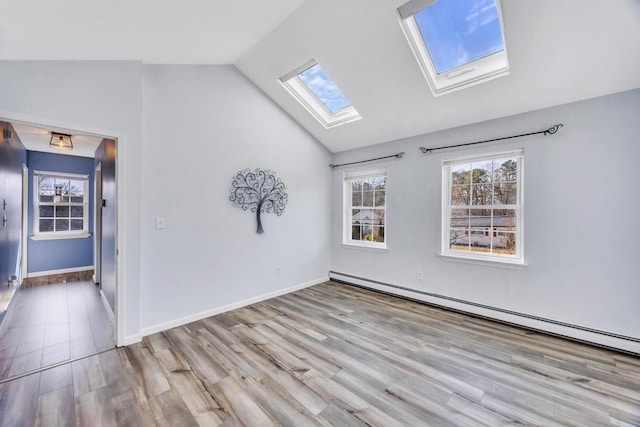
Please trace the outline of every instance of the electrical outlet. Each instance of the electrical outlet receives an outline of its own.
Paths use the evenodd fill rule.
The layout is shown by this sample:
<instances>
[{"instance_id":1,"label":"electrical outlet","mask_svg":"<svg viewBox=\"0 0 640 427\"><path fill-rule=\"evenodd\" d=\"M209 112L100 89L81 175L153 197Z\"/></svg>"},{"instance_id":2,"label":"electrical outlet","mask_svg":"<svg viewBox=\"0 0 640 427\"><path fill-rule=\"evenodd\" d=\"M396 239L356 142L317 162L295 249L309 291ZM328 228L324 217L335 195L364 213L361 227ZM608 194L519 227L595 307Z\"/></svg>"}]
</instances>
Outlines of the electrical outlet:
<instances>
[{"instance_id":1,"label":"electrical outlet","mask_svg":"<svg viewBox=\"0 0 640 427\"><path fill-rule=\"evenodd\" d=\"M165 229L166 227L166 219L165 217L157 216L155 221L155 225L156 229Z\"/></svg>"},{"instance_id":2,"label":"electrical outlet","mask_svg":"<svg viewBox=\"0 0 640 427\"><path fill-rule=\"evenodd\" d=\"M423 280L424 278L423 271L417 271L417 279L419 280Z\"/></svg>"},{"instance_id":3,"label":"electrical outlet","mask_svg":"<svg viewBox=\"0 0 640 427\"><path fill-rule=\"evenodd\" d=\"M280 267L276 267L275 272L275 273L278 277L281 273Z\"/></svg>"}]
</instances>

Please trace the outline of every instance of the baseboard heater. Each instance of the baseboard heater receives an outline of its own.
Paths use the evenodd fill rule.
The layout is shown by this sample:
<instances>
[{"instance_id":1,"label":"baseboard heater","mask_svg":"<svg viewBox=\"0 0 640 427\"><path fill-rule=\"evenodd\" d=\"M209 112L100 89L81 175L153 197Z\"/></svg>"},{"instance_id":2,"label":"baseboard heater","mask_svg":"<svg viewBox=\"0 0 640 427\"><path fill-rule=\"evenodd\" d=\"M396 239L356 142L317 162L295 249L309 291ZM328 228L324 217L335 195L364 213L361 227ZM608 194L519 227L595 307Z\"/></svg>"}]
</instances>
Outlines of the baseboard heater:
<instances>
[{"instance_id":1,"label":"baseboard heater","mask_svg":"<svg viewBox=\"0 0 640 427\"><path fill-rule=\"evenodd\" d=\"M633 337L545 318L455 298L419 290L344 273L329 271L330 280L366 288L460 312L522 327L537 331L628 353L635 355L640 355L640 338Z\"/></svg>"}]
</instances>

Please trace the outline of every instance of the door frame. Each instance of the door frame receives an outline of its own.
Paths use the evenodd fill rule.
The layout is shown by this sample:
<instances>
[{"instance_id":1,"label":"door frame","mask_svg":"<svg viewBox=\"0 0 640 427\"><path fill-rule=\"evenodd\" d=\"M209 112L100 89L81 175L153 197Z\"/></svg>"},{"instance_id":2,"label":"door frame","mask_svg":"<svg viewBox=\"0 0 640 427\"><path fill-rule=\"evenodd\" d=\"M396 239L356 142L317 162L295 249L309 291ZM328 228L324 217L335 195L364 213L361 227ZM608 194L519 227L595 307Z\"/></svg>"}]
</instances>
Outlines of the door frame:
<instances>
[{"instance_id":1,"label":"door frame","mask_svg":"<svg viewBox=\"0 0 640 427\"><path fill-rule=\"evenodd\" d=\"M98 162L94 171L94 283L98 285L101 290L102 288L101 277L102 255L102 173L102 162Z\"/></svg>"},{"instance_id":2,"label":"door frame","mask_svg":"<svg viewBox=\"0 0 640 427\"><path fill-rule=\"evenodd\" d=\"M22 123L28 125L52 128L74 132L86 133L114 140L116 144L116 214L115 223L116 231L115 236L116 248L115 267L116 271L115 302L115 337L117 346L123 346L140 341L139 332L135 332L129 336L125 336L126 313L127 301L125 293L126 288L124 263L127 251L127 233L124 208L125 204L125 195L123 190L126 186L126 169L120 166L126 164L126 136L124 132L108 130L82 125L26 114L0 110L0 120L4 121ZM135 327L140 327L136 322Z\"/></svg>"},{"instance_id":3,"label":"door frame","mask_svg":"<svg viewBox=\"0 0 640 427\"><path fill-rule=\"evenodd\" d=\"M20 272L21 276L19 282L21 287L22 281L28 274L28 247L27 249L28 241L28 228L29 224L28 217L29 195L29 187L28 183L29 177L29 169L27 165L23 164L22 211L22 225L21 248L22 252L21 257L21 267Z\"/></svg>"}]
</instances>

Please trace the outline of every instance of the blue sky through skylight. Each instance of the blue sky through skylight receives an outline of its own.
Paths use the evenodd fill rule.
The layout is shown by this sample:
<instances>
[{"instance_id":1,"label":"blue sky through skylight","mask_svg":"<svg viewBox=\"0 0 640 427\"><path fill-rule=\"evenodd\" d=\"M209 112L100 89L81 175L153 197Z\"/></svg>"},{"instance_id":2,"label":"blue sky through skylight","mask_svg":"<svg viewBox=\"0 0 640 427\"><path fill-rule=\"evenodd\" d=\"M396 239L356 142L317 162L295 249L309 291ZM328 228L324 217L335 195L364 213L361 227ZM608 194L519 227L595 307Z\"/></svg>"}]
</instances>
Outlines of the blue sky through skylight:
<instances>
[{"instance_id":1,"label":"blue sky through skylight","mask_svg":"<svg viewBox=\"0 0 640 427\"><path fill-rule=\"evenodd\" d=\"M503 50L504 46L498 12L495 0L438 0L416 13L414 17L438 73L442 73L459 66Z\"/></svg>"},{"instance_id":2,"label":"blue sky through skylight","mask_svg":"<svg viewBox=\"0 0 640 427\"><path fill-rule=\"evenodd\" d=\"M348 99L345 97L337 86L320 66L318 63L297 75L301 80L311 91L327 108L331 113L351 105Z\"/></svg>"}]
</instances>

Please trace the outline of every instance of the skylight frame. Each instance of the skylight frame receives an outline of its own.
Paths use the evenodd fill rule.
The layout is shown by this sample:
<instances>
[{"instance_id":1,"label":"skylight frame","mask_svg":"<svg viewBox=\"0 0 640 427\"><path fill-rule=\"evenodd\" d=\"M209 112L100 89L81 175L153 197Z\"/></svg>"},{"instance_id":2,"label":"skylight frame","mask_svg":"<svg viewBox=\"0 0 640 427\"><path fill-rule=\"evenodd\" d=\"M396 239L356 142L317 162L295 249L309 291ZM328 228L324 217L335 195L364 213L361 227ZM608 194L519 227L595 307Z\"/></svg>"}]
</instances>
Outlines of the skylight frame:
<instances>
[{"instance_id":1,"label":"skylight frame","mask_svg":"<svg viewBox=\"0 0 640 427\"><path fill-rule=\"evenodd\" d=\"M504 24L501 6L501 0L495 0L504 48L503 50L456 67L439 74L416 22L413 16L438 0L411 0L397 9L398 18L402 29L423 74L434 96L436 97L491 80L508 75L510 71L507 53L507 47L504 32Z\"/></svg>"},{"instance_id":2,"label":"skylight frame","mask_svg":"<svg viewBox=\"0 0 640 427\"><path fill-rule=\"evenodd\" d=\"M278 79L279 83L315 118L327 129L335 127L361 119L361 116L352 104L332 112L328 108L309 88L299 77L300 74L318 64L318 60L312 59Z\"/></svg>"}]
</instances>

